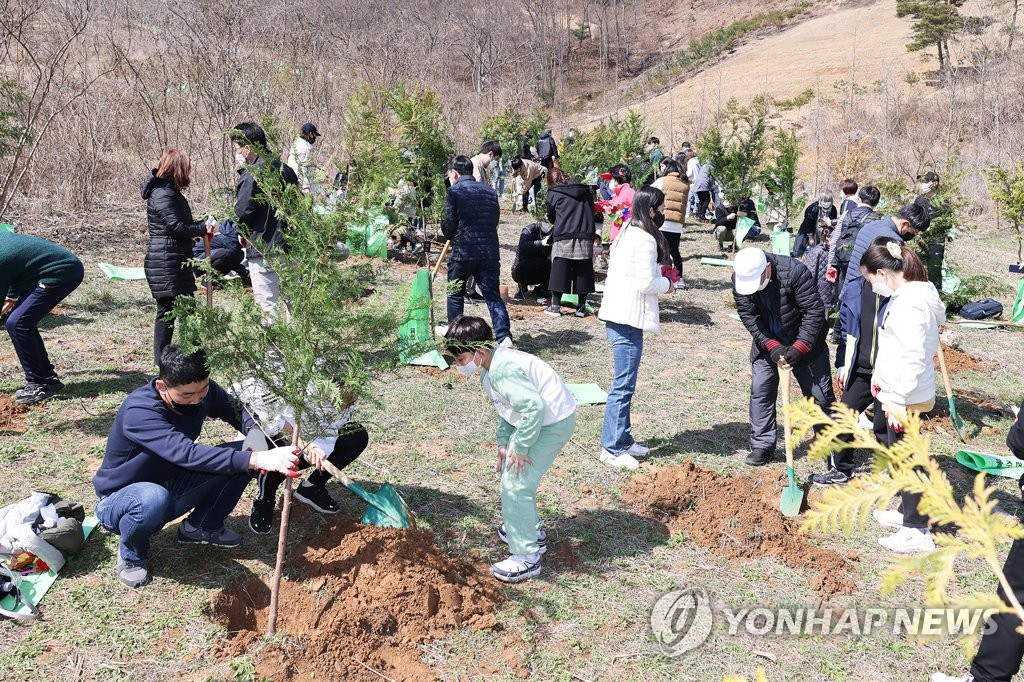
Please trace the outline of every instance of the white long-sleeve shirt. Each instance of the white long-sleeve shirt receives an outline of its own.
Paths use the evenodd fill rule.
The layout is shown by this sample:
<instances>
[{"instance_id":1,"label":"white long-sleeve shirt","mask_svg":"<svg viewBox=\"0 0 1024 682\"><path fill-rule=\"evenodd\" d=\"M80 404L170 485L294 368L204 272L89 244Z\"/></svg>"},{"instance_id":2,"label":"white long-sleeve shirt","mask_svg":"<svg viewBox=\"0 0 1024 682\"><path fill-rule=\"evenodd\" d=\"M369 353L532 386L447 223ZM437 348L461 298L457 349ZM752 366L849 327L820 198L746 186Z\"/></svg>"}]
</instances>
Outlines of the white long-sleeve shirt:
<instances>
[{"instance_id":1,"label":"white long-sleeve shirt","mask_svg":"<svg viewBox=\"0 0 1024 682\"><path fill-rule=\"evenodd\" d=\"M293 143L290 149L287 161L287 165L295 172L299 180L303 190L308 190L310 186L308 175L308 168L313 146L310 142L299 136Z\"/></svg>"}]
</instances>

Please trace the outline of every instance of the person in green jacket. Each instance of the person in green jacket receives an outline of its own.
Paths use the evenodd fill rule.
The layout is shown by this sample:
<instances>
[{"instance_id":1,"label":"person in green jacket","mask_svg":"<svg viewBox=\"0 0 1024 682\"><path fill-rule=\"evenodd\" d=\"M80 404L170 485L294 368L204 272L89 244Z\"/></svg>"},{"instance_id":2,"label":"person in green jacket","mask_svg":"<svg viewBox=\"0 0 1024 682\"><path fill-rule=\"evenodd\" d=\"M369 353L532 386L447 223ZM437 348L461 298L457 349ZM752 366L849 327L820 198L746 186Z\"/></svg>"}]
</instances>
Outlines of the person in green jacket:
<instances>
[{"instance_id":1,"label":"person in green jacket","mask_svg":"<svg viewBox=\"0 0 1024 682\"><path fill-rule=\"evenodd\" d=\"M4 231L0 236L0 290L6 294L0 315L6 316L5 326L23 369L27 384L15 393L15 403L24 405L33 404L50 398L64 387L55 371L38 330L38 323L59 303L80 285L84 277L84 269L80 260L68 250L48 240Z\"/></svg>"},{"instance_id":2,"label":"person in green jacket","mask_svg":"<svg viewBox=\"0 0 1024 682\"><path fill-rule=\"evenodd\" d=\"M446 334L446 349L454 358L457 371L468 378L480 371L483 388L499 415L497 434L497 471L501 478L502 517L504 522L497 530L498 538L509 545L511 556L491 566L492 573L498 580L515 583L535 577L541 573L541 555L546 552L546 536L538 518L536 496L540 478L550 467L558 453L570 439L576 424L576 402L563 381L551 367L533 355L496 345L491 327L480 317L459 316L450 324Z\"/></svg>"}]
</instances>

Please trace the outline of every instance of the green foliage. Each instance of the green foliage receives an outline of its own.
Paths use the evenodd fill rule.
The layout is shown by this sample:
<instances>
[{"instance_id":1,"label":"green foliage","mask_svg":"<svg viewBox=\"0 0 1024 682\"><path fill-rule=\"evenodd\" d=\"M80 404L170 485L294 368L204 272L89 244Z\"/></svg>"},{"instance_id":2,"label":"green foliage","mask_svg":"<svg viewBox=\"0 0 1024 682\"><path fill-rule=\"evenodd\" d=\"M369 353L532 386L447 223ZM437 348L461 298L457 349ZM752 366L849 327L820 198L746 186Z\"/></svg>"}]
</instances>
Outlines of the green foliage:
<instances>
[{"instance_id":1,"label":"green foliage","mask_svg":"<svg viewBox=\"0 0 1024 682\"><path fill-rule=\"evenodd\" d=\"M1024 609L1011 594L1011 606L1007 606L995 593L950 594L954 560L961 555L971 559L983 559L1005 588L1006 582L998 556L997 544L1024 537L1024 526L1013 517L996 511L995 487L986 486L983 472L976 476L971 494L959 505L949 481L939 465L930 455L930 439L923 434L921 418L914 413L901 420L905 427L904 437L892 446L883 446L866 430L859 426L857 414L838 405L830 418L809 398L790 405L791 435L796 438L815 426L820 429L808 452L808 459L824 459L835 447L865 448L873 453L871 472L857 477L844 486L829 487L806 514L801 532L828 532L841 529L847 532L865 524L873 508L885 508L891 498L903 490L921 494L920 510L936 526L956 526L957 535L935 534L936 549L929 553L901 559L883 572L882 591L886 595L914 575L925 577L924 599L928 605L1012 613L1024 618Z\"/></svg>"},{"instance_id":2,"label":"green foliage","mask_svg":"<svg viewBox=\"0 0 1024 682\"><path fill-rule=\"evenodd\" d=\"M940 289L940 298L947 307L952 310L958 310L971 301L976 301L988 298L997 298L1006 293L1006 286L1002 279L989 275L973 275L962 278L958 287L950 293Z\"/></svg>"},{"instance_id":3,"label":"green foliage","mask_svg":"<svg viewBox=\"0 0 1024 682\"><path fill-rule=\"evenodd\" d=\"M814 88L807 88L800 94L794 97L780 100L772 97L772 102L780 111L787 111L807 105L813 100L815 93Z\"/></svg>"},{"instance_id":4,"label":"green foliage","mask_svg":"<svg viewBox=\"0 0 1024 682\"><path fill-rule=\"evenodd\" d=\"M359 203L342 205L334 215L314 211L312 200L295 185L286 185L271 167L250 167L267 201L288 226L284 233L288 249L268 248L259 241L253 245L263 251L265 263L279 275L283 301L288 301L288 316L279 308L277 316L268 319L240 285L224 289L234 305L206 307L191 297L179 297L175 309L184 348L203 347L208 354L211 369L232 383L254 377L294 410L296 421L306 441L322 436L338 411L359 398L373 400L369 385L374 375L398 364L398 348L394 340L401 320L397 311L400 301L386 302L370 292L377 276L371 263L357 263L354 258L337 265L333 260L334 245L345 240L348 227L366 216ZM355 140L354 148L373 154L361 140ZM362 180L384 183L384 179L368 173Z\"/></svg>"},{"instance_id":5,"label":"green foliage","mask_svg":"<svg viewBox=\"0 0 1024 682\"><path fill-rule=\"evenodd\" d=\"M591 130L578 132L572 144L566 144L560 152L559 165L568 174L584 183L597 183L596 174L605 171L611 166L622 163L628 164L636 180L648 167L644 147L652 131L641 114L632 109L623 119L613 116L604 120Z\"/></svg>"},{"instance_id":6,"label":"green foliage","mask_svg":"<svg viewBox=\"0 0 1024 682\"><path fill-rule=\"evenodd\" d=\"M764 106L755 104L748 108L739 106L736 100L730 100L715 127L710 129L699 142L699 150L702 160L711 162L713 175L722 187L724 193L736 205L743 197L753 194L753 185L760 177L767 145L766 137L767 133L766 112Z\"/></svg>"},{"instance_id":7,"label":"green foliage","mask_svg":"<svg viewBox=\"0 0 1024 682\"><path fill-rule=\"evenodd\" d=\"M550 117L542 108L536 108L526 114L516 105L511 104L484 120L479 131L481 143L492 140L498 141L502 148L504 164L520 156L524 134L529 136L534 145L542 132L550 128Z\"/></svg>"},{"instance_id":8,"label":"green foliage","mask_svg":"<svg viewBox=\"0 0 1024 682\"><path fill-rule=\"evenodd\" d=\"M1018 243L1017 261L1022 262L1022 245L1024 245L1024 163L1018 163L1012 171L999 167L993 167L984 172L988 183L988 192L996 205L999 216L1006 220L1013 228L1016 233L1016 239Z\"/></svg>"},{"instance_id":9,"label":"green foliage","mask_svg":"<svg viewBox=\"0 0 1024 682\"><path fill-rule=\"evenodd\" d=\"M775 133L772 145L775 154L772 164L767 167L761 177L762 183L767 193L766 202L768 207L780 213L784 222L788 225L793 214L798 212L806 201L806 196L796 197L797 170L800 154L800 145L795 133L780 130Z\"/></svg>"},{"instance_id":10,"label":"green foliage","mask_svg":"<svg viewBox=\"0 0 1024 682\"><path fill-rule=\"evenodd\" d=\"M912 41L906 45L908 51L919 51L933 45L937 47L940 67L948 65L949 48L948 41L955 38L961 33L977 35L981 33L991 20L979 17L964 17L959 10L966 0L897 0L896 13L898 18L911 17L914 21L912 28Z\"/></svg>"},{"instance_id":11,"label":"green foliage","mask_svg":"<svg viewBox=\"0 0 1024 682\"><path fill-rule=\"evenodd\" d=\"M26 132L25 127L19 123L19 116L18 107L26 101L27 97L14 81L4 80L0 82L0 157L8 156L17 147L17 143Z\"/></svg>"}]
</instances>

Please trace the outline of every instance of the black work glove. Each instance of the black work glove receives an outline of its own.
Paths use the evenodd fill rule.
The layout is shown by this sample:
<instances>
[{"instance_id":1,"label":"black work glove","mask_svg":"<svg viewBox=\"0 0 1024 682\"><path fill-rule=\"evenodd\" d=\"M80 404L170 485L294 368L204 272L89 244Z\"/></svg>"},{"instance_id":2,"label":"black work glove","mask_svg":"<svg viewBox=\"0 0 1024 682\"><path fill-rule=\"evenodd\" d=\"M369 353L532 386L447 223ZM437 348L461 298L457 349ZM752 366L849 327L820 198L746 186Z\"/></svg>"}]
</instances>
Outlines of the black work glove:
<instances>
[{"instance_id":1,"label":"black work glove","mask_svg":"<svg viewBox=\"0 0 1024 682\"><path fill-rule=\"evenodd\" d=\"M803 356L800 350L794 346L783 347L784 353L782 357L789 366L794 367L799 363Z\"/></svg>"},{"instance_id":2,"label":"black work glove","mask_svg":"<svg viewBox=\"0 0 1024 682\"><path fill-rule=\"evenodd\" d=\"M773 363L777 365L783 358L788 348L787 346L782 345L778 345L770 351L770 356Z\"/></svg>"}]
</instances>

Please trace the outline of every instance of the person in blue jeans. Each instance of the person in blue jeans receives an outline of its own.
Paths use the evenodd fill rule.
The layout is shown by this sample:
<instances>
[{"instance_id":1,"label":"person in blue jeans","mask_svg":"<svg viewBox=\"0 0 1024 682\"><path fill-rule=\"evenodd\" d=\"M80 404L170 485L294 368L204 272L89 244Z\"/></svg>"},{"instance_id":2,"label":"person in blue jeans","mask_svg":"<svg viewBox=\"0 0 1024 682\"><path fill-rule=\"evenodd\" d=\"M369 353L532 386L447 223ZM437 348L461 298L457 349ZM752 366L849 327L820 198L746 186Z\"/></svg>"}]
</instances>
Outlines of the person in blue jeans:
<instances>
[{"instance_id":1,"label":"person in blue jeans","mask_svg":"<svg viewBox=\"0 0 1024 682\"><path fill-rule=\"evenodd\" d=\"M455 156L449 165L448 176L451 186L447 192L441 231L451 243L448 265L448 281L447 316L449 324L463 314L467 280L472 277L486 301L495 335L501 346L512 346L509 315L499 293L500 255L497 229L500 213L497 197L489 185L476 181L473 176L473 163L467 156ZM437 330L442 336L447 328Z\"/></svg>"},{"instance_id":2,"label":"person in blue jeans","mask_svg":"<svg viewBox=\"0 0 1024 682\"><path fill-rule=\"evenodd\" d=\"M45 239L9 232L0 232L0 290L6 294L1 313L7 316L5 326L21 365L27 383L15 393L15 403L25 405L38 403L51 397L64 388L49 357L38 329L39 322L55 307L80 285L84 276L84 269L80 260L70 251Z\"/></svg>"},{"instance_id":3,"label":"person in blue jeans","mask_svg":"<svg viewBox=\"0 0 1024 682\"><path fill-rule=\"evenodd\" d=\"M267 470L295 476L299 457L291 445L258 452L242 451L240 442L211 446L196 443L207 417L221 419L240 431L247 431L253 422L209 376L204 353L183 354L176 345L168 345L161 353L158 378L131 393L121 406L110 430L104 459L92 482L99 499L94 512L105 529L120 536L116 576L125 585L134 589L151 581L147 561L151 539L167 522L192 511L178 527L177 536L180 543L232 548L241 545L241 536L223 525L256 471Z\"/></svg>"},{"instance_id":4,"label":"person in blue jeans","mask_svg":"<svg viewBox=\"0 0 1024 682\"><path fill-rule=\"evenodd\" d=\"M612 345L614 374L606 405L601 440L600 461L617 468L637 469L639 465L637 459L647 455L650 449L637 443L632 434L630 415L632 397L635 391L645 332L660 334L658 294L668 293L674 283L664 275L660 263L668 257L668 243L660 228L664 221L665 194L651 185L637 191L632 202L632 218L612 243L605 293L598 317L606 323L607 336Z\"/></svg>"}]
</instances>

